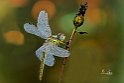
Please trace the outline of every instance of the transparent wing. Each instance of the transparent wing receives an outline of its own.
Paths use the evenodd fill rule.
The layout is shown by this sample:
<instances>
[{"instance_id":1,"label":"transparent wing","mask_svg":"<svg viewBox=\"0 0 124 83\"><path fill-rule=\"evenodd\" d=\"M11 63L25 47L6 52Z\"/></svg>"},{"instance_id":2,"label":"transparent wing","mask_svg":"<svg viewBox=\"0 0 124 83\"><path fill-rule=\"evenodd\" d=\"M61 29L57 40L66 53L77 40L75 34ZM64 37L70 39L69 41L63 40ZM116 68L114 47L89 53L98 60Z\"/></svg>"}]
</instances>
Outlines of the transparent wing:
<instances>
[{"instance_id":1,"label":"transparent wing","mask_svg":"<svg viewBox=\"0 0 124 83\"><path fill-rule=\"evenodd\" d=\"M46 12L44 11L42 11L39 13L37 26L39 31L41 32L42 36L46 39L50 36L51 36L52 33L50 27L48 23L48 16Z\"/></svg>"},{"instance_id":2,"label":"transparent wing","mask_svg":"<svg viewBox=\"0 0 124 83\"><path fill-rule=\"evenodd\" d=\"M43 52L46 52L46 45L41 46L37 51L36 49L36 56L37 56L39 60L41 60L43 56Z\"/></svg>"},{"instance_id":3,"label":"transparent wing","mask_svg":"<svg viewBox=\"0 0 124 83\"><path fill-rule=\"evenodd\" d=\"M45 60L45 64L48 66L53 66L54 64L55 59L53 55L47 53Z\"/></svg>"},{"instance_id":4,"label":"transparent wing","mask_svg":"<svg viewBox=\"0 0 124 83\"><path fill-rule=\"evenodd\" d=\"M50 52L55 56L62 57L68 57L70 55L69 51L59 47L55 45L54 45L50 48Z\"/></svg>"},{"instance_id":5,"label":"transparent wing","mask_svg":"<svg viewBox=\"0 0 124 83\"><path fill-rule=\"evenodd\" d=\"M43 56L43 52L47 52L48 53L49 52L48 50L49 50L50 47L50 44L48 43L44 43L43 46L40 47L39 49L36 50L36 55L40 61L42 56ZM48 52L47 52L48 51Z\"/></svg>"},{"instance_id":6,"label":"transparent wing","mask_svg":"<svg viewBox=\"0 0 124 83\"><path fill-rule=\"evenodd\" d=\"M40 36L40 32L38 30L35 26L36 25L28 24L30 23L25 23L24 26L25 31L32 34L39 36Z\"/></svg>"},{"instance_id":7,"label":"transparent wing","mask_svg":"<svg viewBox=\"0 0 124 83\"><path fill-rule=\"evenodd\" d=\"M43 47L42 45L37 51L36 49L36 55L38 58L38 59L42 61L43 53L44 51L46 53L45 62L44 63L48 66L53 66L54 64L54 60L55 60L52 54L49 50L51 47L50 43L44 43Z\"/></svg>"},{"instance_id":8,"label":"transparent wing","mask_svg":"<svg viewBox=\"0 0 124 83\"><path fill-rule=\"evenodd\" d=\"M28 23L25 23L24 26L25 31L29 33L33 34L42 38L46 39L37 28L36 26Z\"/></svg>"}]
</instances>

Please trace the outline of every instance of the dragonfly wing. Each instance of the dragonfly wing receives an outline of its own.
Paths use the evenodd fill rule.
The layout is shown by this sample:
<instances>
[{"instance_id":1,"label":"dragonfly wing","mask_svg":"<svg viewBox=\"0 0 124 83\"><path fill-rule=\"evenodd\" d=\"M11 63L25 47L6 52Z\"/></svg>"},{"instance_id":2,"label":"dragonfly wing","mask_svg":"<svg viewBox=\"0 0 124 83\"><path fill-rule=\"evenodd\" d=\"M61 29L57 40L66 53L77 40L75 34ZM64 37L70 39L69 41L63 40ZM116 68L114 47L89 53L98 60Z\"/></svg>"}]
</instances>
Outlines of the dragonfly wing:
<instances>
[{"instance_id":1,"label":"dragonfly wing","mask_svg":"<svg viewBox=\"0 0 124 83\"><path fill-rule=\"evenodd\" d=\"M28 23L25 23L24 26L25 31L27 32L35 35L45 39L45 38L37 28L36 26Z\"/></svg>"},{"instance_id":2,"label":"dragonfly wing","mask_svg":"<svg viewBox=\"0 0 124 83\"><path fill-rule=\"evenodd\" d=\"M69 51L59 47L55 45L53 45L51 49L50 47L51 54L52 52L54 56L63 57L67 57L71 54L70 53Z\"/></svg>"},{"instance_id":3,"label":"dragonfly wing","mask_svg":"<svg viewBox=\"0 0 124 83\"><path fill-rule=\"evenodd\" d=\"M53 54L51 54L50 50L51 46L50 43L44 43L43 47L42 45L37 51L36 49L36 55L38 58L38 59L42 61L43 54L45 51L46 55L44 63L48 66L53 66L54 64L54 60L55 60L53 56Z\"/></svg>"},{"instance_id":4,"label":"dragonfly wing","mask_svg":"<svg viewBox=\"0 0 124 83\"><path fill-rule=\"evenodd\" d=\"M51 36L52 33L50 27L48 23L48 16L46 12L44 11L42 11L39 13L37 26L39 31L41 32L42 36L46 39L50 36Z\"/></svg>"},{"instance_id":5,"label":"dragonfly wing","mask_svg":"<svg viewBox=\"0 0 124 83\"><path fill-rule=\"evenodd\" d=\"M41 46L37 51L36 49L36 56L37 56L40 61L43 55L43 52L46 52L46 45Z\"/></svg>"},{"instance_id":6,"label":"dragonfly wing","mask_svg":"<svg viewBox=\"0 0 124 83\"><path fill-rule=\"evenodd\" d=\"M45 60L45 64L48 66L53 66L54 64L55 59L53 55L49 54L47 54Z\"/></svg>"}]
</instances>

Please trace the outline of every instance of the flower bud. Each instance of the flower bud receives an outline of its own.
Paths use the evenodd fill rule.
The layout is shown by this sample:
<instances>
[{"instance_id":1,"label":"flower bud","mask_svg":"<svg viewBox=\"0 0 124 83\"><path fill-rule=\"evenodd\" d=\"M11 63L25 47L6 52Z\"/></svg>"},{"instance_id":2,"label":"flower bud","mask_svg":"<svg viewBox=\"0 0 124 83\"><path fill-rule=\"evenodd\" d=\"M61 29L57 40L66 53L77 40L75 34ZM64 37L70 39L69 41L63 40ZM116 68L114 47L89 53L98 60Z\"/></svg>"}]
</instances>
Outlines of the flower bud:
<instances>
[{"instance_id":1,"label":"flower bud","mask_svg":"<svg viewBox=\"0 0 124 83\"><path fill-rule=\"evenodd\" d=\"M76 15L76 17L74 19L73 23L76 27L80 27L83 23L84 21L84 16L80 15Z\"/></svg>"},{"instance_id":2,"label":"flower bud","mask_svg":"<svg viewBox=\"0 0 124 83\"><path fill-rule=\"evenodd\" d=\"M87 7L87 2L83 2L80 6L80 8L78 12L74 18L73 23L75 27L79 27L83 24L84 20L84 16L88 6Z\"/></svg>"}]
</instances>

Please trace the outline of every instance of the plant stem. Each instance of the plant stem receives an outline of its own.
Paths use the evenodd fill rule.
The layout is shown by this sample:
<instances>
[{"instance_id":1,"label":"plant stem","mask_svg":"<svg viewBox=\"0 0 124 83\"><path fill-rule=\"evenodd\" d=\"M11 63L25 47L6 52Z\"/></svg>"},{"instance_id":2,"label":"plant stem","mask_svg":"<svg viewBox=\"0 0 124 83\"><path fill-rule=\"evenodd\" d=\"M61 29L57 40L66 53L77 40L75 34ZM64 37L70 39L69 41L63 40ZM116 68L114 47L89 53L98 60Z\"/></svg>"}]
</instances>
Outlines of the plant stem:
<instances>
[{"instance_id":1,"label":"plant stem","mask_svg":"<svg viewBox=\"0 0 124 83\"><path fill-rule=\"evenodd\" d=\"M66 56L63 60L61 68L60 76L58 82L58 83L62 83L62 81L64 73L65 66L67 62L67 58ZM68 50L70 50L70 47L76 33L77 28L78 27L74 28L71 35L67 45L66 48Z\"/></svg>"},{"instance_id":2,"label":"plant stem","mask_svg":"<svg viewBox=\"0 0 124 83\"><path fill-rule=\"evenodd\" d=\"M80 6L80 10L79 8L78 14L76 14L75 19L74 17L73 23L75 27L73 30L69 40L67 44L66 45L66 49L69 50L70 50L71 45L75 35L77 31L76 31L78 27L79 27L83 24L84 20L84 15L86 11L88 6L87 7L87 2L85 1L84 0ZM60 76L58 82L58 83L62 83L62 81L64 73L65 66L67 62L68 57L67 59L67 57L63 59L63 62L61 67ZM84 34L84 33L85 32L81 33Z\"/></svg>"}]
</instances>

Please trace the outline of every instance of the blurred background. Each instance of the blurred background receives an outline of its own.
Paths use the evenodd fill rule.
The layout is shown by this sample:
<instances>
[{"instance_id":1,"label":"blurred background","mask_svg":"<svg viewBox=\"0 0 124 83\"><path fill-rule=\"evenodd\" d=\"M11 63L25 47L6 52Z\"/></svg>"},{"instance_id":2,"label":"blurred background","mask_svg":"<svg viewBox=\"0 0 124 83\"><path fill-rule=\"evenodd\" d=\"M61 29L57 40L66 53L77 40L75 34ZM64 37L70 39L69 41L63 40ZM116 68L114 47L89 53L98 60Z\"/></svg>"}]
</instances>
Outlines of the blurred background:
<instances>
[{"instance_id":1,"label":"blurred background","mask_svg":"<svg viewBox=\"0 0 124 83\"><path fill-rule=\"evenodd\" d=\"M49 15L49 21L53 34L56 34L60 32L65 33L68 41L73 28L74 27L72 21L80 6L79 6L82 0L0 0L0 83L53 83L57 83L60 73L60 69L62 60L63 59L56 57L56 63L53 67L49 67L45 66L44 74L42 82L38 80L39 72L40 62L35 55L35 51L43 44L44 40L34 35L25 32L23 27L24 23L29 22L36 25L38 13L42 10L46 10ZM63 83L124 83L124 45L124 17L123 13L124 13L123 9L124 9L123 5L124 1L122 0L88 0L88 9L85 16L85 21L83 25L79 29L79 31L85 31L89 33L85 35L76 34L75 38L72 44L71 51L71 55L68 59L67 65L66 65L64 74ZM101 74L103 69L106 72L111 71L113 75L105 74Z\"/></svg>"}]
</instances>

